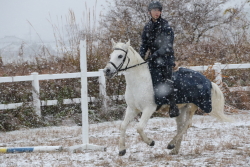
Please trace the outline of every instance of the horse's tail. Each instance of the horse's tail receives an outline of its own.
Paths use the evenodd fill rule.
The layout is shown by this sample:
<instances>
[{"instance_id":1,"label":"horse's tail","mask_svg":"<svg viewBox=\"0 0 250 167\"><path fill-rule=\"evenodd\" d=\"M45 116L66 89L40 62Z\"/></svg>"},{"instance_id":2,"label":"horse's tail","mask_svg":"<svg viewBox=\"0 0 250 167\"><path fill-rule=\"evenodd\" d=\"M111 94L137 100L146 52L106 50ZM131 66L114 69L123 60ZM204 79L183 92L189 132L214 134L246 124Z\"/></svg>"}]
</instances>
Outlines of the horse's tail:
<instances>
[{"instance_id":1,"label":"horse's tail","mask_svg":"<svg viewBox=\"0 0 250 167\"><path fill-rule=\"evenodd\" d=\"M219 121L226 122L234 122L234 119L230 117L225 115L224 112L224 102L225 104L224 96L218 85L212 82L211 96L212 104L212 110L210 114L211 115L218 119Z\"/></svg>"}]
</instances>

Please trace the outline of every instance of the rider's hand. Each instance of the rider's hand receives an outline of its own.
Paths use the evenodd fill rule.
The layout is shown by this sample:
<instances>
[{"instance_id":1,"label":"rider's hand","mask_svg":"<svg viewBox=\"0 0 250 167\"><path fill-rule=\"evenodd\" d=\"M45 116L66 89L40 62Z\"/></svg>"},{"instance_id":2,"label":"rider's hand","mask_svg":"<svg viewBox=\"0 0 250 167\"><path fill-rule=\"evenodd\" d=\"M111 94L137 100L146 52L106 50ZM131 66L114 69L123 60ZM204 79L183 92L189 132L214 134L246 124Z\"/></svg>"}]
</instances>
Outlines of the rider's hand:
<instances>
[{"instance_id":1,"label":"rider's hand","mask_svg":"<svg viewBox=\"0 0 250 167\"><path fill-rule=\"evenodd\" d=\"M149 59L153 61L154 60L157 58L157 54L156 55L155 53L151 55L150 54Z\"/></svg>"}]
</instances>

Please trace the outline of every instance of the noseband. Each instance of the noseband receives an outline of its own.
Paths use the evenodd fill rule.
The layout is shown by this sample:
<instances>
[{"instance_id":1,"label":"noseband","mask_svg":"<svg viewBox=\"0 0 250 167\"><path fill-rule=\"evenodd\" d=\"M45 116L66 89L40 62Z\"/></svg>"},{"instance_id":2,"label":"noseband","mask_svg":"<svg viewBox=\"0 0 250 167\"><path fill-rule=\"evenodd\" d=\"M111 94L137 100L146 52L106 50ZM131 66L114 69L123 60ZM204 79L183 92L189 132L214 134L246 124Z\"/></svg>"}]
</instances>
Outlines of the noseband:
<instances>
[{"instance_id":1,"label":"noseband","mask_svg":"<svg viewBox=\"0 0 250 167\"><path fill-rule=\"evenodd\" d=\"M137 64L133 66L128 67L129 61L130 63L130 59L128 56L128 62L125 68L122 69L122 67L124 64L126 60L128 51L126 51L120 48L116 48L113 50L120 50L126 53L125 54L125 55L121 64L117 67L114 63L110 61L109 63L112 65L113 65L113 66L116 70L116 74L117 76L118 72L122 71L126 71L128 69L141 65L147 63L145 60L143 63Z\"/></svg>"}]
</instances>

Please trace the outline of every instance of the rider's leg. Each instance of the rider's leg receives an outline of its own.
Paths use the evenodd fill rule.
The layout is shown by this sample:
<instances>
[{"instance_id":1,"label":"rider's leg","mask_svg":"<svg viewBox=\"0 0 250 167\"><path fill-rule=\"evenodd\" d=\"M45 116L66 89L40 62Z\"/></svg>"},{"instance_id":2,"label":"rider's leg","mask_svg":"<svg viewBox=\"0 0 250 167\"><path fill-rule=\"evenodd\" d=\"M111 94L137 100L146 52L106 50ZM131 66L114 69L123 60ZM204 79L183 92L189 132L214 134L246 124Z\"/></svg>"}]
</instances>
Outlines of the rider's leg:
<instances>
[{"instance_id":1,"label":"rider's leg","mask_svg":"<svg viewBox=\"0 0 250 167\"><path fill-rule=\"evenodd\" d=\"M161 83L166 81L162 79L165 77L162 72L162 68L152 66L151 62L147 63L149 64L149 70L151 74L152 82L153 83L154 95L155 102L157 105L156 111L164 104L166 104L166 100L165 102L166 96L164 95L162 95L161 86L165 86Z\"/></svg>"}]
</instances>

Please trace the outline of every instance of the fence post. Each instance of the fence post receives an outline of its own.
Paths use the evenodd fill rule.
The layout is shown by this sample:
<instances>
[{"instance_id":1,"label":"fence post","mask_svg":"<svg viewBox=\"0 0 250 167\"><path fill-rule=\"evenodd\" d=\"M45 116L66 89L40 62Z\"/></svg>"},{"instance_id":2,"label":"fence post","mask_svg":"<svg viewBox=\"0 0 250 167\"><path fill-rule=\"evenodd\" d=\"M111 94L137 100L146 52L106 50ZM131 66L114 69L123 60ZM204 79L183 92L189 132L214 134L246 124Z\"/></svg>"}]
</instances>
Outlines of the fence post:
<instances>
[{"instance_id":1,"label":"fence post","mask_svg":"<svg viewBox=\"0 0 250 167\"><path fill-rule=\"evenodd\" d=\"M81 77L81 100L82 118L82 140L83 144L69 147L68 150L74 152L77 150L82 151L86 149L98 150L102 150L106 151L106 147L90 144L89 143L89 139L88 132L89 134L88 117L88 99L87 94L88 96L87 81L87 65L86 46L87 48L86 41L86 37L84 41L81 40L80 43L80 59Z\"/></svg>"},{"instance_id":2,"label":"fence post","mask_svg":"<svg viewBox=\"0 0 250 167\"><path fill-rule=\"evenodd\" d=\"M39 117L41 117L41 113L40 102L39 93L40 93L39 89L39 85L38 74L37 72L34 72L30 74L33 76L32 87L33 87L32 91L33 101L33 105L35 109L36 113Z\"/></svg>"},{"instance_id":3,"label":"fence post","mask_svg":"<svg viewBox=\"0 0 250 167\"><path fill-rule=\"evenodd\" d=\"M215 63L213 67L213 68L215 71L215 76L216 76L215 80L217 85L221 85L222 84L222 80L221 67L221 63Z\"/></svg>"},{"instance_id":4,"label":"fence post","mask_svg":"<svg viewBox=\"0 0 250 167\"><path fill-rule=\"evenodd\" d=\"M88 85L87 78L87 60L86 51L87 53L86 46L86 38L83 42L81 39L80 44L80 59L81 77L81 100L82 118L82 140L84 144L88 144L89 143L89 139L88 135L89 131L88 120L88 101L87 96L88 98L88 94L87 83Z\"/></svg>"},{"instance_id":5,"label":"fence post","mask_svg":"<svg viewBox=\"0 0 250 167\"><path fill-rule=\"evenodd\" d=\"M106 88L106 80L104 74L103 69L99 69L100 76L99 79L99 96L103 98L103 104L105 111L107 108L107 103Z\"/></svg>"}]
</instances>

